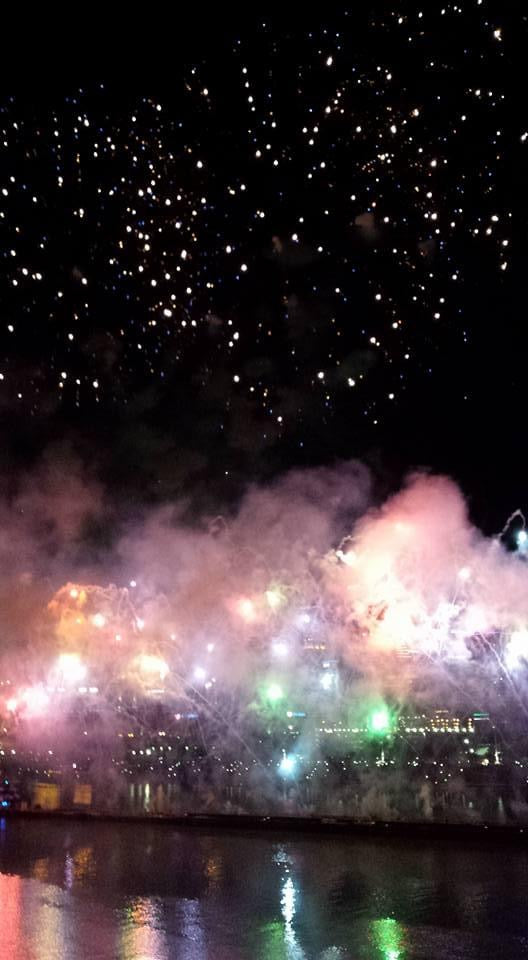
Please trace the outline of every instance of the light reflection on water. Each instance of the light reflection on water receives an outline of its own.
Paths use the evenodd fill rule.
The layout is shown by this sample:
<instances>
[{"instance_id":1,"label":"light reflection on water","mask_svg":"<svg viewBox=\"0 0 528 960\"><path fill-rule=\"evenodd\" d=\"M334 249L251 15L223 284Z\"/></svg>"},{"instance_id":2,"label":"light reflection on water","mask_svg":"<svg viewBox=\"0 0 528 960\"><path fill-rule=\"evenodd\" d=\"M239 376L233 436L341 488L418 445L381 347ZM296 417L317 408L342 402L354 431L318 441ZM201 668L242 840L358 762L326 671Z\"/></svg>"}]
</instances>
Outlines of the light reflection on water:
<instances>
[{"instance_id":1,"label":"light reflection on water","mask_svg":"<svg viewBox=\"0 0 528 960\"><path fill-rule=\"evenodd\" d=\"M124 908L121 925L119 957L125 960L132 958L152 958L152 960L165 960L169 955L160 906L153 898L137 898Z\"/></svg>"},{"instance_id":2,"label":"light reflection on water","mask_svg":"<svg viewBox=\"0 0 528 960\"><path fill-rule=\"evenodd\" d=\"M528 855L514 847L458 848L452 844L411 844L395 840L299 837L295 838L187 831L153 825L59 822L7 821L0 833L0 960L236 960L453 960L490 960L528 957Z\"/></svg>"}]
</instances>

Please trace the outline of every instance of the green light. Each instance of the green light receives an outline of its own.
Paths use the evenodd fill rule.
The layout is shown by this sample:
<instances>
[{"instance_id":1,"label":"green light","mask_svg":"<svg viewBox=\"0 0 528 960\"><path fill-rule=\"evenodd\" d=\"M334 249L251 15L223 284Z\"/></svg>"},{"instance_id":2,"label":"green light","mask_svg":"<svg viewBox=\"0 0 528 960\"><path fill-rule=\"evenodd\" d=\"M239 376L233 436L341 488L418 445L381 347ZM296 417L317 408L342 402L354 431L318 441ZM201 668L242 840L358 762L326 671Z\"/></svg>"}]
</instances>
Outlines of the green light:
<instances>
[{"instance_id":1,"label":"green light","mask_svg":"<svg viewBox=\"0 0 528 960\"><path fill-rule=\"evenodd\" d=\"M371 922L371 935L373 940L382 960L404 960L405 954L404 933L404 929L400 923L392 918L384 918Z\"/></svg>"},{"instance_id":2,"label":"green light","mask_svg":"<svg viewBox=\"0 0 528 960\"><path fill-rule=\"evenodd\" d=\"M389 712L387 708L384 706L373 711L369 716L368 725L370 732L375 735L385 735L391 728L391 720Z\"/></svg>"},{"instance_id":3,"label":"green light","mask_svg":"<svg viewBox=\"0 0 528 960\"><path fill-rule=\"evenodd\" d=\"M268 687L266 691L266 697L271 703L275 703L284 698L284 694L282 688L279 684L275 683L271 683Z\"/></svg>"},{"instance_id":4,"label":"green light","mask_svg":"<svg viewBox=\"0 0 528 960\"><path fill-rule=\"evenodd\" d=\"M272 921L260 927L258 934L258 960L284 960L285 955L284 932L284 924L279 921Z\"/></svg>"}]
</instances>

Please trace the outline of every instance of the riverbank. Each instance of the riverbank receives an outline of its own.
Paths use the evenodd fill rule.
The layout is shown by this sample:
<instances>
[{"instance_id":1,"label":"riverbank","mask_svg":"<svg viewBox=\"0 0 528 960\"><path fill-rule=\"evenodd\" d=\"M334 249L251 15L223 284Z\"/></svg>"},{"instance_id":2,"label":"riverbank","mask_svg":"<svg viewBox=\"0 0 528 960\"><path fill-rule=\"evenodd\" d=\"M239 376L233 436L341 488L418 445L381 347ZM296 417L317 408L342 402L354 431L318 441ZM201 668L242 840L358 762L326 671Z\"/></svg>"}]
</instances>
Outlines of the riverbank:
<instances>
[{"instance_id":1,"label":"riverbank","mask_svg":"<svg viewBox=\"0 0 528 960\"><path fill-rule=\"evenodd\" d=\"M385 821L360 821L347 818L320 817L270 816L224 814L189 814L180 816L151 814L145 815L129 815L106 813L62 810L50 811L22 811L10 810L1 815L8 819L53 820L92 822L113 822L149 825L154 824L165 825L184 829L223 830L242 832L257 832L355 835L363 837L367 836L406 837L416 840L420 838L428 840L447 838L465 842L469 841L494 840L503 842L528 843L528 825L503 825L480 823L419 822Z\"/></svg>"}]
</instances>

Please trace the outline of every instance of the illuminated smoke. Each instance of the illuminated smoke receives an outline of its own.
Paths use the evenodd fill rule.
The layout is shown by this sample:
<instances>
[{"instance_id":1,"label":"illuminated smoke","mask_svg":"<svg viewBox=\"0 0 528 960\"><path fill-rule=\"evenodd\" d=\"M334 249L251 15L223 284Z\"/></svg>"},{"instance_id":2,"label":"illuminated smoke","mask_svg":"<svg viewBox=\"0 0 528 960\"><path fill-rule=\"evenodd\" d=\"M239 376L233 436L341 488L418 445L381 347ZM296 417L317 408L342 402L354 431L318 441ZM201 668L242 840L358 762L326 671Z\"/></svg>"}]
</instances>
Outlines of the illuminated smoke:
<instances>
[{"instance_id":1,"label":"illuminated smoke","mask_svg":"<svg viewBox=\"0 0 528 960\"><path fill-rule=\"evenodd\" d=\"M211 751L226 742L258 762L253 775L256 792L266 796L266 783L255 785L260 762L254 731L283 727L298 718L308 718L297 749L275 754L274 768L288 783L318 751L313 718L343 718L381 744L396 730L398 715L409 701L434 707L460 701L469 713L478 705L496 705L495 680L507 685L513 705L526 712L525 677L528 666L528 573L521 535L516 552L508 552L498 538L487 539L471 525L462 493L449 478L421 474L411 477L402 489L380 506L371 507L370 479L362 465L348 463L332 469L294 471L267 488L251 488L232 517L221 523L184 524L178 508L160 508L131 526L101 563L88 563L79 551L83 519L101 499L74 483L77 506L67 509L56 533L50 572L44 572L48 539L31 533L35 515L28 492L24 501L32 522L16 520L11 532L12 562L7 535L2 542L2 673L6 682L1 711L30 736L40 734L46 716L55 729L73 737L72 704L78 700L100 716L108 741L127 728L121 717L137 717L138 703L156 704L178 725L188 716L203 718ZM41 491L35 504L46 513L58 500L54 493L48 506ZM89 580L76 574L85 569Z\"/></svg>"}]
</instances>

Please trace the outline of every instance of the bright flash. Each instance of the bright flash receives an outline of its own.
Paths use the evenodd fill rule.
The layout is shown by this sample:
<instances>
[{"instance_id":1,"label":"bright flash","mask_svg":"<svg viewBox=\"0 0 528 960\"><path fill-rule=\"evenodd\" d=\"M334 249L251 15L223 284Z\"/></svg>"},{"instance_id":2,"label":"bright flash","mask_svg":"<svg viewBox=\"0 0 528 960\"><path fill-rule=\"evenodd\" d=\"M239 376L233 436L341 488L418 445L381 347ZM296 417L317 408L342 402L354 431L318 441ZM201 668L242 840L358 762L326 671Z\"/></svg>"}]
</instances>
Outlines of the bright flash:
<instances>
[{"instance_id":1,"label":"bright flash","mask_svg":"<svg viewBox=\"0 0 528 960\"><path fill-rule=\"evenodd\" d=\"M282 688L279 684L275 683L271 683L268 687L266 693L267 699L271 702L276 702L283 698L284 694Z\"/></svg>"},{"instance_id":2,"label":"bright flash","mask_svg":"<svg viewBox=\"0 0 528 960\"><path fill-rule=\"evenodd\" d=\"M272 644L272 652L274 656L281 658L286 657L288 653L288 645L281 641L277 641Z\"/></svg>"},{"instance_id":3,"label":"bright flash","mask_svg":"<svg viewBox=\"0 0 528 960\"><path fill-rule=\"evenodd\" d=\"M357 556L355 552L351 549L345 552L339 548L336 552L336 556L347 566L354 566L357 562Z\"/></svg>"},{"instance_id":4,"label":"bright flash","mask_svg":"<svg viewBox=\"0 0 528 960\"><path fill-rule=\"evenodd\" d=\"M238 612L246 622L251 622L255 619L256 615L255 606L252 600L248 598L243 598L238 605Z\"/></svg>"},{"instance_id":5,"label":"bright flash","mask_svg":"<svg viewBox=\"0 0 528 960\"><path fill-rule=\"evenodd\" d=\"M205 680L206 674L206 672L204 668L200 666L197 666L194 671L194 678L199 681L201 681Z\"/></svg>"},{"instance_id":6,"label":"bright flash","mask_svg":"<svg viewBox=\"0 0 528 960\"><path fill-rule=\"evenodd\" d=\"M469 567L463 567L459 570L458 574L459 578L463 581L467 582L471 577L471 571Z\"/></svg>"},{"instance_id":7,"label":"bright flash","mask_svg":"<svg viewBox=\"0 0 528 960\"><path fill-rule=\"evenodd\" d=\"M369 718L369 726L372 733L378 735L382 735L388 732L391 724L389 712L386 707L381 707L372 712Z\"/></svg>"},{"instance_id":8,"label":"bright flash","mask_svg":"<svg viewBox=\"0 0 528 960\"><path fill-rule=\"evenodd\" d=\"M47 709L49 702L49 696L46 691L42 686L35 686L24 691L22 698L25 707L29 715L37 715L42 713Z\"/></svg>"},{"instance_id":9,"label":"bright flash","mask_svg":"<svg viewBox=\"0 0 528 960\"><path fill-rule=\"evenodd\" d=\"M86 667L82 662L78 654L74 653L63 653L58 657L57 668L60 675L61 681L69 685L79 683L85 676L87 671Z\"/></svg>"},{"instance_id":10,"label":"bright flash","mask_svg":"<svg viewBox=\"0 0 528 960\"><path fill-rule=\"evenodd\" d=\"M142 654L137 659L138 666L141 672L148 675L158 675L163 680L167 675L169 671L169 668L166 662L159 656L148 654Z\"/></svg>"},{"instance_id":11,"label":"bright flash","mask_svg":"<svg viewBox=\"0 0 528 960\"><path fill-rule=\"evenodd\" d=\"M102 613L98 612L92 618L92 622L95 627L99 629L103 628L106 623L106 618Z\"/></svg>"},{"instance_id":12,"label":"bright flash","mask_svg":"<svg viewBox=\"0 0 528 960\"><path fill-rule=\"evenodd\" d=\"M274 610L278 608L281 604L283 600L283 596L278 588L271 588L265 592L267 602L270 608Z\"/></svg>"},{"instance_id":13,"label":"bright flash","mask_svg":"<svg viewBox=\"0 0 528 960\"><path fill-rule=\"evenodd\" d=\"M79 590L78 592L77 588L74 588L70 589L69 594L72 599L77 599L79 595Z\"/></svg>"},{"instance_id":14,"label":"bright flash","mask_svg":"<svg viewBox=\"0 0 528 960\"><path fill-rule=\"evenodd\" d=\"M513 631L511 635L505 651L504 658L507 668L512 669L518 667L523 660L528 660L528 630L523 629Z\"/></svg>"},{"instance_id":15,"label":"bright flash","mask_svg":"<svg viewBox=\"0 0 528 960\"><path fill-rule=\"evenodd\" d=\"M17 710L18 702L15 698L11 698L6 701L6 707L8 711L8 712L12 713L16 711Z\"/></svg>"},{"instance_id":16,"label":"bright flash","mask_svg":"<svg viewBox=\"0 0 528 960\"><path fill-rule=\"evenodd\" d=\"M292 775L295 769L295 764L296 762L294 757L290 755L285 754L280 762L279 767L280 773L284 776L288 776Z\"/></svg>"}]
</instances>

